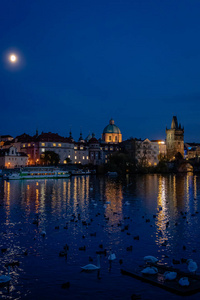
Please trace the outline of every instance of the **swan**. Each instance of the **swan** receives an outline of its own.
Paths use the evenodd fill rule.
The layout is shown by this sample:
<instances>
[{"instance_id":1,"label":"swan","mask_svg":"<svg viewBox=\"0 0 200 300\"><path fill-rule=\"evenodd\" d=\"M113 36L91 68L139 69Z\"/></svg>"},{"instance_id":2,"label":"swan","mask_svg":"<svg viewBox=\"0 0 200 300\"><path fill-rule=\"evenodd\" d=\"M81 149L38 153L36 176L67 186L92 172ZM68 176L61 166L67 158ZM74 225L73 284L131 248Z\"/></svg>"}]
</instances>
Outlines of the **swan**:
<instances>
[{"instance_id":1,"label":"swan","mask_svg":"<svg viewBox=\"0 0 200 300\"><path fill-rule=\"evenodd\" d=\"M141 271L141 273L146 274L152 274L150 275L154 274L157 274L158 273L158 269L155 267L148 267L144 269Z\"/></svg>"},{"instance_id":2,"label":"swan","mask_svg":"<svg viewBox=\"0 0 200 300\"><path fill-rule=\"evenodd\" d=\"M183 277L179 280L179 284L182 286L189 286L190 283L189 282L187 277Z\"/></svg>"},{"instance_id":3,"label":"swan","mask_svg":"<svg viewBox=\"0 0 200 300\"><path fill-rule=\"evenodd\" d=\"M41 234L42 237L45 237L46 235L46 231L42 231Z\"/></svg>"},{"instance_id":4,"label":"swan","mask_svg":"<svg viewBox=\"0 0 200 300\"><path fill-rule=\"evenodd\" d=\"M97 265L91 264L86 265L82 267L81 267L83 271L93 271L101 269L100 268L100 255L98 255L97 258Z\"/></svg>"},{"instance_id":5,"label":"swan","mask_svg":"<svg viewBox=\"0 0 200 300\"><path fill-rule=\"evenodd\" d=\"M109 253L108 260L111 261L112 261L116 259L116 257L115 253L112 253L111 249L110 251L110 255Z\"/></svg>"},{"instance_id":6,"label":"swan","mask_svg":"<svg viewBox=\"0 0 200 300\"><path fill-rule=\"evenodd\" d=\"M8 284L9 283L11 279L10 274L10 265L8 268L8 275L1 275L0 278L0 285L4 284Z\"/></svg>"},{"instance_id":7,"label":"swan","mask_svg":"<svg viewBox=\"0 0 200 300\"><path fill-rule=\"evenodd\" d=\"M130 204L127 200L124 204L127 206L130 205Z\"/></svg>"},{"instance_id":8,"label":"swan","mask_svg":"<svg viewBox=\"0 0 200 300\"><path fill-rule=\"evenodd\" d=\"M197 268L198 268L197 263L192 260L193 259L189 259L187 260L188 268L189 272L196 272Z\"/></svg>"},{"instance_id":9,"label":"swan","mask_svg":"<svg viewBox=\"0 0 200 300\"><path fill-rule=\"evenodd\" d=\"M165 279L168 280L173 280L177 277L177 273L175 272L166 271L164 274Z\"/></svg>"},{"instance_id":10,"label":"swan","mask_svg":"<svg viewBox=\"0 0 200 300\"><path fill-rule=\"evenodd\" d=\"M145 256L144 259L145 262L154 263L155 263L159 260L155 257L153 256Z\"/></svg>"}]
</instances>

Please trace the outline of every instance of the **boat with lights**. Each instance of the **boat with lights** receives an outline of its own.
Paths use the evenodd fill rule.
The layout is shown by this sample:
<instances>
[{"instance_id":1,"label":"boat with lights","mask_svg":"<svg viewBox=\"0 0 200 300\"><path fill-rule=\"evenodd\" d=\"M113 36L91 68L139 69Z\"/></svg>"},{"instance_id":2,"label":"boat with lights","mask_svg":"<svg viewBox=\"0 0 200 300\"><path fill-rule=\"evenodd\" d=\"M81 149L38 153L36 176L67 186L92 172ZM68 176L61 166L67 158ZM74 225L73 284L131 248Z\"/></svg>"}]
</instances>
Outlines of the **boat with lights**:
<instances>
[{"instance_id":1,"label":"boat with lights","mask_svg":"<svg viewBox=\"0 0 200 300\"><path fill-rule=\"evenodd\" d=\"M14 172L6 175L5 177L4 175L4 179L10 180L29 179L44 179L55 178L53 179L60 178L67 178L71 176L71 174L67 171L61 170L57 168L53 167L34 167L32 168L29 167L21 169L19 172Z\"/></svg>"}]
</instances>

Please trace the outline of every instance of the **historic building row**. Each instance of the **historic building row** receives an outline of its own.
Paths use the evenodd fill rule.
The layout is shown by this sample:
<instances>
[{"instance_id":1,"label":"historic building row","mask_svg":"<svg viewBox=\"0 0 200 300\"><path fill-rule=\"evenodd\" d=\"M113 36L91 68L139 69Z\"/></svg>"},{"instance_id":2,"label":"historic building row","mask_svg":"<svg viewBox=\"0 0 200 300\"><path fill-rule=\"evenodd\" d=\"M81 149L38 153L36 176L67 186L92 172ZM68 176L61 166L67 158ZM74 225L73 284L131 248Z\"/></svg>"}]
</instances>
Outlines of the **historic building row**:
<instances>
[{"instance_id":1,"label":"historic building row","mask_svg":"<svg viewBox=\"0 0 200 300\"><path fill-rule=\"evenodd\" d=\"M98 165L104 164L108 162L113 153L122 152L127 153L138 164L149 166L156 166L162 157L166 157L171 160L175 158L177 154L189 159L200 155L200 145L186 143L184 149L184 128L178 122L176 116L173 116L170 130L166 128L166 142L163 140L151 140L147 138L143 140L134 138L122 141L122 134L120 130L116 125L113 119L111 119L108 125L104 128L101 139L97 140L94 134L90 135L90 133L84 140L81 132L79 141L74 141L71 130L68 137L63 137L57 134L51 132L38 134L38 131L33 137L25 133L14 138L9 135L0 136L0 143L1 149L0 153L1 157L0 162L0 167L6 167L21 166L26 164L33 165L40 164L42 163L42 159L46 151L52 151L58 154L60 159L60 163L63 164L70 162L74 164L80 164L85 165L89 164ZM12 154L14 149L15 154Z\"/></svg>"}]
</instances>

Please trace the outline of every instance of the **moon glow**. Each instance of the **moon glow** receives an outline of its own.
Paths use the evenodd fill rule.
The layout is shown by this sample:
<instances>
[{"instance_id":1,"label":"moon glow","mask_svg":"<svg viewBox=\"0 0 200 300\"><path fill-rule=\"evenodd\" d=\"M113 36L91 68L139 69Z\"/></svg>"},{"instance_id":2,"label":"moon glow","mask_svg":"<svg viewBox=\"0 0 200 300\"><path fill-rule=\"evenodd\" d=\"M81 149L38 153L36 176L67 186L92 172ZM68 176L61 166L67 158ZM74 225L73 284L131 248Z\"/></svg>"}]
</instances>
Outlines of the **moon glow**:
<instances>
[{"instance_id":1,"label":"moon glow","mask_svg":"<svg viewBox=\"0 0 200 300\"><path fill-rule=\"evenodd\" d=\"M9 57L9 60L13 63L15 63L17 60L17 56L15 54L11 54Z\"/></svg>"}]
</instances>

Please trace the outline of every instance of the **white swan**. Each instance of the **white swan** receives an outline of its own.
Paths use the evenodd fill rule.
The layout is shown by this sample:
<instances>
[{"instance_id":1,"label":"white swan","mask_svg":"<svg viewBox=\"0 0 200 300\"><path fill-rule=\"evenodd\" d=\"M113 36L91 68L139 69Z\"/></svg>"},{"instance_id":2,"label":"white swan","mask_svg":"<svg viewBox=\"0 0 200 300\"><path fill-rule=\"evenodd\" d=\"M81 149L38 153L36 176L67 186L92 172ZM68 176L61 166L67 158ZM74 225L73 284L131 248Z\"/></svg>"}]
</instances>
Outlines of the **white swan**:
<instances>
[{"instance_id":1,"label":"white swan","mask_svg":"<svg viewBox=\"0 0 200 300\"><path fill-rule=\"evenodd\" d=\"M111 261L112 261L116 259L116 257L115 253L112 253L110 249L110 255L109 253L108 260Z\"/></svg>"},{"instance_id":2,"label":"white swan","mask_svg":"<svg viewBox=\"0 0 200 300\"><path fill-rule=\"evenodd\" d=\"M165 279L168 280L173 280L177 277L177 273L175 272L166 271L164 274Z\"/></svg>"},{"instance_id":3,"label":"white swan","mask_svg":"<svg viewBox=\"0 0 200 300\"><path fill-rule=\"evenodd\" d=\"M11 279L10 274L10 265L8 268L8 275L1 275L0 278L0 285L4 284L8 284L9 283Z\"/></svg>"},{"instance_id":4,"label":"white swan","mask_svg":"<svg viewBox=\"0 0 200 300\"><path fill-rule=\"evenodd\" d=\"M198 268L197 263L192 260L193 259L189 259L187 260L188 268L189 272L196 272L197 268Z\"/></svg>"},{"instance_id":5,"label":"white swan","mask_svg":"<svg viewBox=\"0 0 200 300\"><path fill-rule=\"evenodd\" d=\"M127 206L131 204L127 201L123 204Z\"/></svg>"},{"instance_id":6,"label":"white swan","mask_svg":"<svg viewBox=\"0 0 200 300\"><path fill-rule=\"evenodd\" d=\"M187 277L183 277L179 280L179 284L182 286L189 286L190 283L189 282Z\"/></svg>"},{"instance_id":7,"label":"white swan","mask_svg":"<svg viewBox=\"0 0 200 300\"><path fill-rule=\"evenodd\" d=\"M155 263L159 260L155 257L153 256L145 256L144 259L145 262L154 263Z\"/></svg>"},{"instance_id":8,"label":"white swan","mask_svg":"<svg viewBox=\"0 0 200 300\"><path fill-rule=\"evenodd\" d=\"M41 236L45 237L46 235L46 231L42 231L41 234Z\"/></svg>"},{"instance_id":9,"label":"white swan","mask_svg":"<svg viewBox=\"0 0 200 300\"><path fill-rule=\"evenodd\" d=\"M91 264L89 264L85 266L81 267L83 271L93 271L101 269L100 268L100 255L98 255L97 258L97 265Z\"/></svg>"},{"instance_id":10,"label":"white swan","mask_svg":"<svg viewBox=\"0 0 200 300\"><path fill-rule=\"evenodd\" d=\"M141 273L146 274L152 274L150 275L157 274L158 273L158 269L155 267L148 267L144 269L141 271Z\"/></svg>"}]
</instances>

